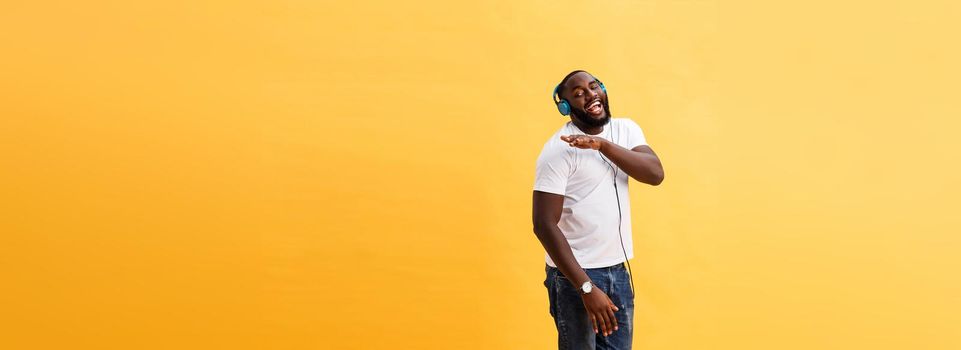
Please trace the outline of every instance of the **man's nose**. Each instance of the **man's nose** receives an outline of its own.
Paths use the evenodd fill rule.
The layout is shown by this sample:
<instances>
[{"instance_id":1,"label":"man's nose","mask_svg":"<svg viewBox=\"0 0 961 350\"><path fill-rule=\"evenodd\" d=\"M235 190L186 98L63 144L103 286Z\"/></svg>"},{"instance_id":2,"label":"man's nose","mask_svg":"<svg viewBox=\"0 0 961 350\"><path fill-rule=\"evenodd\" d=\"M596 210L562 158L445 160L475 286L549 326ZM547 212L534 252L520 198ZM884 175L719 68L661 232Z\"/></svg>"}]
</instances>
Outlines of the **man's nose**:
<instances>
[{"instance_id":1,"label":"man's nose","mask_svg":"<svg viewBox=\"0 0 961 350\"><path fill-rule=\"evenodd\" d=\"M587 92L586 96L588 99L588 101L590 101L594 99L598 94L598 93L591 89L588 89Z\"/></svg>"}]
</instances>

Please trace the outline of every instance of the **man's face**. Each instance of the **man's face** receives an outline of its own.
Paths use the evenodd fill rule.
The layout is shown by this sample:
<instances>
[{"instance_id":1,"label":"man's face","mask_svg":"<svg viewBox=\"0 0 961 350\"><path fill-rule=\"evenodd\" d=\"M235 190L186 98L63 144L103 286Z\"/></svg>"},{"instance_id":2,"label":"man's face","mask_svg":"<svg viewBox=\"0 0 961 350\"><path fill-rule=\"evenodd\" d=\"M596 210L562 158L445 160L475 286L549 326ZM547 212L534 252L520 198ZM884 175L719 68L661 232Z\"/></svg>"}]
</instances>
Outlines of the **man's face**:
<instances>
[{"instance_id":1,"label":"man's face","mask_svg":"<svg viewBox=\"0 0 961 350\"><path fill-rule=\"evenodd\" d=\"M603 126L609 121L610 117L609 107L606 93L603 92L600 85L594 77L585 72L578 72L567 80L561 90L561 97L566 99L571 107L571 112L572 116L581 122L590 126Z\"/></svg>"}]
</instances>

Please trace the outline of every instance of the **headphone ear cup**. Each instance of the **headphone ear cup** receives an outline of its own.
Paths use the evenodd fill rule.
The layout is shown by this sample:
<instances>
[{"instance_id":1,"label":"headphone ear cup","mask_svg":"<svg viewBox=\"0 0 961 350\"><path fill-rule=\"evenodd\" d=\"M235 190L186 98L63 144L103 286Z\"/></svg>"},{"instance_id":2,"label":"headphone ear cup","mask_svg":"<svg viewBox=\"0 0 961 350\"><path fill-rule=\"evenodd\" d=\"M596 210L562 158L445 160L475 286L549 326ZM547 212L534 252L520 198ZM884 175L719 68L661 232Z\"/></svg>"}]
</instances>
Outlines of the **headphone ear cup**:
<instances>
[{"instance_id":1,"label":"headphone ear cup","mask_svg":"<svg viewBox=\"0 0 961 350\"><path fill-rule=\"evenodd\" d=\"M570 114L571 110L569 103L565 100L563 99L558 103L557 104L557 108L560 113L565 116Z\"/></svg>"}]
</instances>

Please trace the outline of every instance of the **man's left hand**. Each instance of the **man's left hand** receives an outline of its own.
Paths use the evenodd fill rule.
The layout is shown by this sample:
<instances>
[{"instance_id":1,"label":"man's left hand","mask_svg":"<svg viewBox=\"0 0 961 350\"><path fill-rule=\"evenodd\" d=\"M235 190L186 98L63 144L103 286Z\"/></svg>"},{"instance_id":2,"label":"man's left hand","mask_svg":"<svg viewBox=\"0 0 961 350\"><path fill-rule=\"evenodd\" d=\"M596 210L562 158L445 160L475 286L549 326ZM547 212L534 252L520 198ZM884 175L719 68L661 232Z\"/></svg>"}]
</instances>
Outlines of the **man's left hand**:
<instances>
[{"instance_id":1,"label":"man's left hand","mask_svg":"<svg viewBox=\"0 0 961 350\"><path fill-rule=\"evenodd\" d=\"M587 135L565 135L560 137L564 141L568 143L571 147L575 147L583 149L590 149L599 150L604 140L600 138Z\"/></svg>"}]
</instances>

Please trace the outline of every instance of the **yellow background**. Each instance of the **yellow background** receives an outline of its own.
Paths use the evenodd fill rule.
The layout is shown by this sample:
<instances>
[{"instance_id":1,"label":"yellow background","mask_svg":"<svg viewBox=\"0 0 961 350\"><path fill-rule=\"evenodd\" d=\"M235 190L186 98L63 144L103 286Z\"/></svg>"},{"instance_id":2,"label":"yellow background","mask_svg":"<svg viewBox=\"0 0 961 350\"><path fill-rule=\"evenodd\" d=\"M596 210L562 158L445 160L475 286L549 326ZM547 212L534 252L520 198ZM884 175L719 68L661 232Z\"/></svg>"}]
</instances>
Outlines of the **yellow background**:
<instances>
[{"instance_id":1,"label":"yellow background","mask_svg":"<svg viewBox=\"0 0 961 350\"><path fill-rule=\"evenodd\" d=\"M556 335L547 308L542 249L531 231L530 204L534 162L544 142L564 122L548 99L554 84L571 69L587 69L607 83L613 114L635 119L664 163L667 178L659 188L632 183L636 284L635 349L961 349L961 223L956 212L961 194L959 163L959 5L949 1L918 4L744 3L704 1L492 2L236 1L6 2L0 14L0 346L5 349L381 349L541 349L553 347Z\"/></svg>"}]
</instances>

